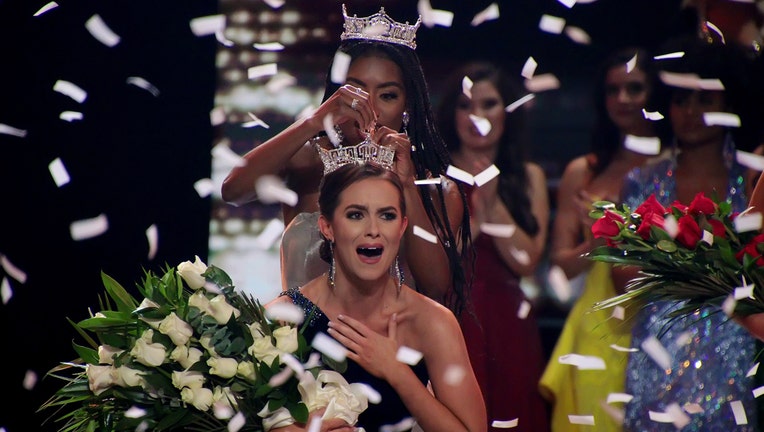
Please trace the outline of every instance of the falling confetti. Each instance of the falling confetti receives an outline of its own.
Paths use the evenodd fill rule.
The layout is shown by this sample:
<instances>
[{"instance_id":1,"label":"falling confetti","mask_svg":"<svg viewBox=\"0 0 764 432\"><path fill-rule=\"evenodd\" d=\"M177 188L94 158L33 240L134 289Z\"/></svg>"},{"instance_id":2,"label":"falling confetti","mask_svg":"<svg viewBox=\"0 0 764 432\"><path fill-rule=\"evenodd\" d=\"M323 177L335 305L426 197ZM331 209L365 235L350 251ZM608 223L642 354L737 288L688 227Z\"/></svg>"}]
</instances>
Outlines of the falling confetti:
<instances>
[{"instance_id":1,"label":"falling confetti","mask_svg":"<svg viewBox=\"0 0 764 432\"><path fill-rule=\"evenodd\" d=\"M48 166L49 171L57 186L60 187L69 183L71 179L63 163L63 161L59 158L55 158Z\"/></svg>"},{"instance_id":2,"label":"falling confetti","mask_svg":"<svg viewBox=\"0 0 764 432\"><path fill-rule=\"evenodd\" d=\"M500 13L499 8L497 3L493 3L485 9L476 14L471 21L471 26L477 26L487 21L499 19Z\"/></svg>"},{"instance_id":3,"label":"falling confetti","mask_svg":"<svg viewBox=\"0 0 764 432\"><path fill-rule=\"evenodd\" d=\"M113 32L98 14L95 14L86 21L85 26L92 36L100 42L109 47L113 47L120 43L120 38L117 34Z\"/></svg>"},{"instance_id":4,"label":"falling confetti","mask_svg":"<svg viewBox=\"0 0 764 432\"><path fill-rule=\"evenodd\" d=\"M126 83L140 88L150 92L153 96L158 97L160 92L156 87L145 79L141 77L135 76L131 76L126 79Z\"/></svg>"},{"instance_id":5,"label":"falling confetti","mask_svg":"<svg viewBox=\"0 0 764 432\"><path fill-rule=\"evenodd\" d=\"M401 362L409 365L413 366L419 363L423 356L421 352L405 346L400 346L396 354L396 359Z\"/></svg>"},{"instance_id":6,"label":"falling confetti","mask_svg":"<svg viewBox=\"0 0 764 432\"><path fill-rule=\"evenodd\" d=\"M190 21L190 27L193 34L200 37L203 36L212 35L219 31L221 31L225 28L226 16L221 14L217 14L213 15L195 18Z\"/></svg>"},{"instance_id":7,"label":"falling confetti","mask_svg":"<svg viewBox=\"0 0 764 432\"><path fill-rule=\"evenodd\" d=\"M149 246L148 257L149 260L153 260L156 255L158 247L158 229L156 225L157 224L153 224L147 228L145 233L148 241Z\"/></svg>"},{"instance_id":8,"label":"falling confetti","mask_svg":"<svg viewBox=\"0 0 764 432\"><path fill-rule=\"evenodd\" d=\"M79 241L98 236L106 232L109 226L107 216L101 213L100 215L93 218L80 220L70 223L70 234L73 240Z\"/></svg>"},{"instance_id":9,"label":"falling confetti","mask_svg":"<svg viewBox=\"0 0 764 432\"><path fill-rule=\"evenodd\" d=\"M87 93L82 89L78 86L68 81L62 80L57 80L54 85L53 90L60 93L70 97L74 100L79 103L83 103L87 97Z\"/></svg>"},{"instance_id":10,"label":"falling confetti","mask_svg":"<svg viewBox=\"0 0 764 432\"><path fill-rule=\"evenodd\" d=\"M331 81L337 84L345 84L347 72L351 61L351 56L343 52L337 51L335 54L332 64L330 73Z\"/></svg>"}]
</instances>

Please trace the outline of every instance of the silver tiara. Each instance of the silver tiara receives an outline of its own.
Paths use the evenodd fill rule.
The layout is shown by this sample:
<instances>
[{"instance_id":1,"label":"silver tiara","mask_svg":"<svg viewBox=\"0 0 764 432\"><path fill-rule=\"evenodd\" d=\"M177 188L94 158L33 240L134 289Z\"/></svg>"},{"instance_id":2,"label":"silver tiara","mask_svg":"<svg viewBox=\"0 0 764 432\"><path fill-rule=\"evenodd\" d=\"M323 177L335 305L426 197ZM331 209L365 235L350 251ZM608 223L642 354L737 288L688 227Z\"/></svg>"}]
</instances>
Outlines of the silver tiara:
<instances>
[{"instance_id":1,"label":"silver tiara","mask_svg":"<svg viewBox=\"0 0 764 432\"><path fill-rule=\"evenodd\" d=\"M388 170L392 170L395 154L394 148L386 146L381 146L377 144L367 135L366 139L357 145L351 146L345 146L327 150L315 143L324 166L324 175L332 172L344 165L352 163L356 163L360 164L368 162L373 162Z\"/></svg>"},{"instance_id":2,"label":"silver tiara","mask_svg":"<svg viewBox=\"0 0 764 432\"><path fill-rule=\"evenodd\" d=\"M398 23L387 14L382 6L379 12L368 17L364 17L360 18L355 15L351 17L347 15L345 4L343 4L342 8L344 20L344 30L341 36L341 40L352 39L360 39L381 41L403 45L412 49L416 49L416 32L422 22L421 15L413 26L408 23Z\"/></svg>"}]
</instances>

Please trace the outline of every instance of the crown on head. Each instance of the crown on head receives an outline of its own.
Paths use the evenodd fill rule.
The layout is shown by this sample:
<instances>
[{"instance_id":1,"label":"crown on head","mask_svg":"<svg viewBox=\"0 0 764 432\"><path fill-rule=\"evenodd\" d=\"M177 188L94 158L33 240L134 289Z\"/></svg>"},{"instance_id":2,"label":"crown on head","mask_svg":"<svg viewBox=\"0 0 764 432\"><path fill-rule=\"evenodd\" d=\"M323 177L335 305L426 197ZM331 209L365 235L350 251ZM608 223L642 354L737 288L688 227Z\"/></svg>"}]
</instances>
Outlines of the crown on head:
<instances>
[{"instance_id":1,"label":"crown on head","mask_svg":"<svg viewBox=\"0 0 764 432\"><path fill-rule=\"evenodd\" d=\"M360 39L381 41L403 45L412 49L416 49L416 32L421 23L421 15L413 26L407 22L403 23L396 22L387 14L382 6L379 12L368 17L348 16L344 3L342 7L344 22L344 30L341 36L341 40L352 39Z\"/></svg>"},{"instance_id":2,"label":"crown on head","mask_svg":"<svg viewBox=\"0 0 764 432\"><path fill-rule=\"evenodd\" d=\"M316 144L319 154L324 166L324 175L332 172L344 165L352 163L356 163L360 164L368 162L373 162L388 170L392 170L395 154L394 148L386 146L381 146L372 141L368 134L367 138L359 144L352 146L344 146L328 150Z\"/></svg>"}]
</instances>

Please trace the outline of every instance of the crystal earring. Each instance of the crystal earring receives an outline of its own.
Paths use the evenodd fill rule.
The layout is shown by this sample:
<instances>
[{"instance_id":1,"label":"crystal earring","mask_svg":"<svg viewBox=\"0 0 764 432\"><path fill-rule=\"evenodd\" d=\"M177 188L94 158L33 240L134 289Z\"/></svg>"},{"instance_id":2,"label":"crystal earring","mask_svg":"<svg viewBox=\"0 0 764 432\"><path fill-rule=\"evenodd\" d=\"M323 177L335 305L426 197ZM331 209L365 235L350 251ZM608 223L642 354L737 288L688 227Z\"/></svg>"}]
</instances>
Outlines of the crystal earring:
<instances>
[{"instance_id":1,"label":"crystal earring","mask_svg":"<svg viewBox=\"0 0 764 432\"><path fill-rule=\"evenodd\" d=\"M399 259L397 255L393 264L390 269L390 275L397 279L397 292L400 293L402 285L404 282L404 273L399 263Z\"/></svg>"},{"instance_id":2,"label":"crystal earring","mask_svg":"<svg viewBox=\"0 0 764 432\"><path fill-rule=\"evenodd\" d=\"M409 124L410 118L410 114L406 111L405 110L402 114L402 120L403 132L407 134L408 136L407 128Z\"/></svg>"},{"instance_id":3,"label":"crystal earring","mask_svg":"<svg viewBox=\"0 0 764 432\"><path fill-rule=\"evenodd\" d=\"M330 255L330 266L328 274L328 283L329 287L333 289L335 285L335 266L333 246L333 242L327 240L329 245Z\"/></svg>"}]
</instances>

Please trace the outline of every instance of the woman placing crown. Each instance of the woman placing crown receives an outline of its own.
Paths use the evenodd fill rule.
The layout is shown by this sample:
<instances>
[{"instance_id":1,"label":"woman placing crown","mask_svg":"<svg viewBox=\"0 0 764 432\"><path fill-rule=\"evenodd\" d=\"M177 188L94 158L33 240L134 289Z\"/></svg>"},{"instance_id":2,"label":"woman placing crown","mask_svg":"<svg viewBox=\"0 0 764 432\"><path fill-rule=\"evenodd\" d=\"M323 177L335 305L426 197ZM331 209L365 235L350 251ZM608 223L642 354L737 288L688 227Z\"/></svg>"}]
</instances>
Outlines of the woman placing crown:
<instances>
[{"instance_id":1,"label":"woman placing crown","mask_svg":"<svg viewBox=\"0 0 764 432\"><path fill-rule=\"evenodd\" d=\"M409 220L401 249L401 272L413 278L405 279L419 291L459 311L462 307L466 279L461 265L469 248L470 237L465 196L460 187L444 176L450 161L445 145L436 130L424 75L415 48L415 36L421 20L412 25L394 21L382 9L372 16L361 18L348 16L343 4L344 27L339 52L350 58L344 84L333 83L328 72L323 103L310 115L297 121L275 136L245 154L246 164L233 169L223 183L222 196L225 201L238 205L257 199L254 184L264 175L281 175L298 196L298 203L292 207L284 205L282 209L285 226L281 249L282 288L286 290L303 284L328 270L317 252L322 239L317 231L318 210L317 201L318 185L323 173L337 167L323 164L317 148L329 152L324 159L337 162L349 152L358 153L352 146L365 142L394 151L393 170L403 183ZM415 226L437 236L437 241L431 242L415 234ZM441 181L421 187L414 180L436 179ZM333 125L326 136L325 121Z\"/></svg>"}]
</instances>

